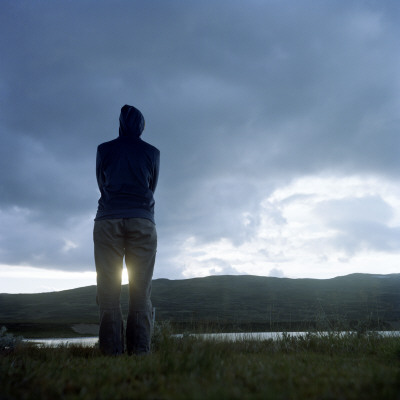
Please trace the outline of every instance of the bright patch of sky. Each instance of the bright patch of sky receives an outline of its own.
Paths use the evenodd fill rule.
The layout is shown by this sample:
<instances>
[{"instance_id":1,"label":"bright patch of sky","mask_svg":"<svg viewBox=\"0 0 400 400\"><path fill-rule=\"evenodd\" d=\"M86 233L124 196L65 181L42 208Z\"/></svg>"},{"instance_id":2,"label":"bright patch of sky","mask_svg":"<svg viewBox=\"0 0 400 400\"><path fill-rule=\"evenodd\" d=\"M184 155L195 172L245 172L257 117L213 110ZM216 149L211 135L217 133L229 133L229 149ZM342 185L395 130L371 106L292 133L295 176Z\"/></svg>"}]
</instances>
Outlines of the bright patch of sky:
<instances>
[{"instance_id":1,"label":"bright patch of sky","mask_svg":"<svg viewBox=\"0 0 400 400\"><path fill-rule=\"evenodd\" d=\"M264 275L294 278L330 278L355 272L390 274L398 272L400 250L398 244L400 237L400 190L398 185L372 177L349 176L343 177L315 176L297 179L285 187L279 188L261 202L257 214L242 213L242 229L247 230L249 225L253 225L252 234L237 246L227 236L213 242L202 243L193 236L187 238L174 262L182 264L183 274L186 278L227 273Z\"/></svg>"},{"instance_id":2,"label":"bright patch of sky","mask_svg":"<svg viewBox=\"0 0 400 400\"><path fill-rule=\"evenodd\" d=\"M0 293L39 293L66 290L86 286L96 285L96 275L95 271L77 272L72 272L48 269L43 269L26 266L18 266L0 265ZM128 275L125 267L122 272L122 284L128 284Z\"/></svg>"}]
</instances>

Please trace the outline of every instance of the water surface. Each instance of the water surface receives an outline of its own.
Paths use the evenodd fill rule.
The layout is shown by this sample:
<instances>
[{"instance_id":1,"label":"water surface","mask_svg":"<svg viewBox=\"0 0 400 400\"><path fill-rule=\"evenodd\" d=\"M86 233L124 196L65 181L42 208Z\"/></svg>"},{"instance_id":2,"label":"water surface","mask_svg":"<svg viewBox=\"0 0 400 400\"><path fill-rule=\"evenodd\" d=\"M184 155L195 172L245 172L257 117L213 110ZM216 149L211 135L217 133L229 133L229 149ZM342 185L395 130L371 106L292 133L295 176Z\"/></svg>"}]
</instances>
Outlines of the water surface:
<instances>
[{"instance_id":1,"label":"water surface","mask_svg":"<svg viewBox=\"0 0 400 400\"><path fill-rule=\"evenodd\" d=\"M287 336L294 337L303 337L311 332L234 332L232 333L217 333L195 334L190 334L188 335L207 340L237 341L244 340L265 340L270 339L277 340ZM98 341L98 337L81 337L77 338L57 338L35 339L27 339L28 342L35 343L47 347L52 347L74 345L88 346L89 347L94 346ZM400 336L400 331L379 331L374 333L384 336ZM331 332L318 332L317 335L326 336L333 333ZM341 335L352 333L347 331L345 332L337 332ZM178 334L174 337L182 337L188 334Z\"/></svg>"}]
</instances>

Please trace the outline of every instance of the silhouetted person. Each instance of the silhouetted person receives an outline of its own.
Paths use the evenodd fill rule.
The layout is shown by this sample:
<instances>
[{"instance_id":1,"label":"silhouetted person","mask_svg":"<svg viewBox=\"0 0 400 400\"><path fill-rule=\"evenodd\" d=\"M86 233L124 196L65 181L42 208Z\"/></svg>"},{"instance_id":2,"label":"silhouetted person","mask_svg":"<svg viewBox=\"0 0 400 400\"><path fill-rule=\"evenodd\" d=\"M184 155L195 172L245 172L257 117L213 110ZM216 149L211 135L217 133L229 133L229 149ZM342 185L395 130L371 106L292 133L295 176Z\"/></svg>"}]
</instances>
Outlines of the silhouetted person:
<instances>
[{"instance_id":1,"label":"silhouetted person","mask_svg":"<svg viewBox=\"0 0 400 400\"><path fill-rule=\"evenodd\" d=\"M98 204L93 233L95 260L97 275L97 299L100 311L99 346L105 354L120 354L124 352L124 328L120 304L121 280L124 256L129 278L129 311L126 330L126 345L128 353L141 354L149 352L152 327L151 285L157 246L157 235L154 218L154 194L158 179L160 151L140 138L146 124L140 111L132 106L126 105L121 108L119 133L119 137L97 146L96 171L98 185L101 195Z\"/></svg>"}]
</instances>

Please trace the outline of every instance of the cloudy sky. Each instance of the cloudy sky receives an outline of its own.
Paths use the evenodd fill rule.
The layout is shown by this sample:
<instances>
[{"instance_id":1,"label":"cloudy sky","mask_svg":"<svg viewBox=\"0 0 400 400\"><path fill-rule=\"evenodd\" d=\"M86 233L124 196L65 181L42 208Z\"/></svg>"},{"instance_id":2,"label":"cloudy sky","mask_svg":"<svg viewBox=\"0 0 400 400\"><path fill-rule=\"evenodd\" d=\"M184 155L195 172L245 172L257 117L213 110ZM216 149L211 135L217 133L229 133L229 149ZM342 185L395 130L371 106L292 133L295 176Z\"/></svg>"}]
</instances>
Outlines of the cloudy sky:
<instances>
[{"instance_id":1,"label":"cloudy sky","mask_svg":"<svg viewBox=\"0 0 400 400\"><path fill-rule=\"evenodd\" d=\"M92 232L99 194L95 178L96 145L117 137L120 106L131 103L142 111L147 122L143 138L161 150L161 171L156 196L156 216L159 246L154 278L179 279L218 274L248 274L295 278L329 278L356 272L387 274L399 272L400 256L400 41L400 3L396 1L221 0L213 1L103 1L27 1L3 0L0 4L0 134L0 292L38 292L95 284Z\"/></svg>"}]
</instances>

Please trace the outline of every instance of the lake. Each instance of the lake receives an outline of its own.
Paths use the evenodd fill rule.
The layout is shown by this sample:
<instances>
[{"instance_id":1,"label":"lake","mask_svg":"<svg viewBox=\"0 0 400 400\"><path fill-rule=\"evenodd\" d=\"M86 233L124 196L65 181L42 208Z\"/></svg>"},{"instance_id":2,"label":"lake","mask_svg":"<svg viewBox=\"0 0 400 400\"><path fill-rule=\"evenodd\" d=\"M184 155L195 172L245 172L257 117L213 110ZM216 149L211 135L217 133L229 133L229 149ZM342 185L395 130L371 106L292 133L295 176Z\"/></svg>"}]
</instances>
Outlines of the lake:
<instances>
[{"instance_id":1,"label":"lake","mask_svg":"<svg viewBox=\"0 0 400 400\"><path fill-rule=\"evenodd\" d=\"M299 337L307 335L310 332L241 332L239 333L218 333L196 334L190 334L190 336L196 337L207 340L222 340L227 341L250 340L264 340L271 339L276 340L286 336ZM26 339L27 342L34 343L47 347L55 347L63 345L78 345L92 347L98 342L98 337L80 337L78 338L58 338L36 339ZM376 333L382 336L400 336L400 331L379 331L374 333ZM328 335L330 332L319 332L318 335ZM175 337L182 337L187 334L176 334ZM339 332L344 335L351 332Z\"/></svg>"}]
</instances>

